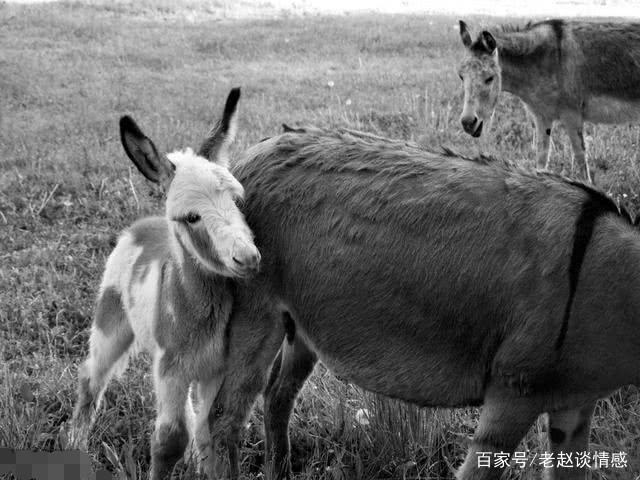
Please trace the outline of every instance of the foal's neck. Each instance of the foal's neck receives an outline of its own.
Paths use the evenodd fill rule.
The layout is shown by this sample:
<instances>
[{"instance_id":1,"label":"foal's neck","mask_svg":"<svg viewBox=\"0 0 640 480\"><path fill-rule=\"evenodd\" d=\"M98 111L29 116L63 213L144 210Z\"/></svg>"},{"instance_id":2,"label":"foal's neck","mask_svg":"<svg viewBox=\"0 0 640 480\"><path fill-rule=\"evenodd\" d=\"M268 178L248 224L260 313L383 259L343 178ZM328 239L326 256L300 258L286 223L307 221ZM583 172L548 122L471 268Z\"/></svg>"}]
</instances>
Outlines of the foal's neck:
<instances>
[{"instance_id":1,"label":"foal's neck","mask_svg":"<svg viewBox=\"0 0 640 480\"><path fill-rule=\"evenodd\" d=\"M184 248L180 248L179 255L173 254L174 266L171 271L171 281L177 285L176 291L183 299L182 303L187 305L193 310L192 315L200 317L211 317L217 311L230 295L229 291L230 279L207 269L202 265L188 252Z\"/></svg>"}]
</instances>

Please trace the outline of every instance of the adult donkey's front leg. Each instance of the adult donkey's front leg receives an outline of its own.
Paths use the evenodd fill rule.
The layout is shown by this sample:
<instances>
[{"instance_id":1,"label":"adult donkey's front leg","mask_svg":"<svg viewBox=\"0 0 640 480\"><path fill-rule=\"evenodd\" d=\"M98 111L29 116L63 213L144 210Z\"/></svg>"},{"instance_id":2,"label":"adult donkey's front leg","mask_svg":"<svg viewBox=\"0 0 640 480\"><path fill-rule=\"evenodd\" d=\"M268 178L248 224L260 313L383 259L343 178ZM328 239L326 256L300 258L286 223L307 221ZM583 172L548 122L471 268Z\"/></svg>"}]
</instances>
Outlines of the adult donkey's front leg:
<instances>
[{"instance_id":1,"label":"adult donkey's front leg","mask_svg":"<svg viewBox=\"0 0 640 480\"><path fill-rule=\"evenodd\" d=\"M290 456L290 449L288 427L295 400L304 383L312 371L317 360L316 355L297 337L291 341L285 340L272 369L271 377L265 392L265 427L267 454L266 459L267 472L273 480L289 479L291 475Z\"/></svg>"},{"instance_id":2,"label":"adult donkey's front leg","mask_svg":"<svg viewBox=\"0 0 640 480\"><path fill-rule=\"evenodd\" d=\"M457 473L457 480L498 480L505 470L500 465L495 465L493 453L502 452L511 455L540 413L537 403L531 398L519 396L505 388L492 388L487 392L481 413L479 423L463 464ZM490 466L484 466L478 461L488 453L490 454Z\"/></svg>"},{"instance_id":3,"label":"adult donkey's front leg","mask_svg":"<svg viewBox=\"0 0 640 480\"><path fill-rule=\"evenodd\" d=\"M545 480L585 480L589 467L577 464L578 455L588 451L591 420L596 401L589 401L580 408L549 413L549 444L556 460L552 468L545 470ZM563 454L565 459L572 463L568 466L558 467L559 456Z\"/></svg>"}]
</instances>

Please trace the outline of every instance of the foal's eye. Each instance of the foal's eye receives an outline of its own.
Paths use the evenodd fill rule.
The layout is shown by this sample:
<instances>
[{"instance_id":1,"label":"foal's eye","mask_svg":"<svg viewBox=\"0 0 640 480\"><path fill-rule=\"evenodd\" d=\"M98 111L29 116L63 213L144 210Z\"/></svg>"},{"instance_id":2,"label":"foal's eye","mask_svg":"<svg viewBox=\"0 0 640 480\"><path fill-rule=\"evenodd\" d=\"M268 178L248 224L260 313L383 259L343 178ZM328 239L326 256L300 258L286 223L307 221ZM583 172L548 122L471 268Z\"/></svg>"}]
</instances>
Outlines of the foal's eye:
<instances>
[{"instance_id":1,"label":"foal's eye","mask_svg":"<svg viewBox=\"0 0 640 480\"><path fill-rule=\"evenodd\" d=\"M462 82L463 80L463 76L460 74L458 74L459 77Z\"/></svg>"},{"instance_id":2,"label":"foal's eye","mask_svg":"<svg viewBox=\"0 0 640 480\"><path fill-rule=\"evenodd\" d=\"M489 84L493 82L494 78L494 76L492 76L485 79L485 84Z\"/></svg>"},{"instance_id":3,"label":"foal's eye","mask_svg":"<svg viewBox=\"0 0 640 480\"><path fill-rule=\"evenodd\" d=\"M192 224L197 223L201 218L201 216L195 213L191 212L186 215L185 220L187 223Z\"/></svg>"}]
</instances>

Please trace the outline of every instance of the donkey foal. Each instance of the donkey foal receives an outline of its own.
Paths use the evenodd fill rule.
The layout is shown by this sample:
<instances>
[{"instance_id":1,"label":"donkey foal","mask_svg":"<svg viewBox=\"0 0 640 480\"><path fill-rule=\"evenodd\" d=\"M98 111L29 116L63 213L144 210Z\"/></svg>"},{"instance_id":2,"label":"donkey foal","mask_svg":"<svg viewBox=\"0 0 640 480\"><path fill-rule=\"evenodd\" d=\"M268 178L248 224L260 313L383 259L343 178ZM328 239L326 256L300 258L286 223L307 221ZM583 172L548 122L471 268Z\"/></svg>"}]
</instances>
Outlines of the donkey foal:
<instances>
[{"instance_id":1,"label":"donkey foal","mask_svg":"<svg viewBox=\"0 0 640 480\"><path fill-rule=\"evenodd\" d=\"M225 354L224 341L233 300L234 279L248 276L257 270L260 259L252 234L235 202L243 196L243 188L227 169L227 150L235 132L235 113L240 91L234 88L228 96L223 116L196 154L190 149L160 156L152 143L129 116L120 120L121 139L126 153L145 177L166 187L166 216L141 219L122 233L106 264L91 332L89 356L79 369L79 393L73 419L72 438L76 446L86 450L89 430L95 418L103 393L112 374L125 368L132 344L153 354L153 374L157 405L157 417L151 443L151 479L167 478L185 450L192 434L201 468L211 479L216 475L215 457L211 449L208 419L209 411L220 386ZM190 382L196 382L199 409L194 419L189 399Z\"/></svg>"}]
</instances>

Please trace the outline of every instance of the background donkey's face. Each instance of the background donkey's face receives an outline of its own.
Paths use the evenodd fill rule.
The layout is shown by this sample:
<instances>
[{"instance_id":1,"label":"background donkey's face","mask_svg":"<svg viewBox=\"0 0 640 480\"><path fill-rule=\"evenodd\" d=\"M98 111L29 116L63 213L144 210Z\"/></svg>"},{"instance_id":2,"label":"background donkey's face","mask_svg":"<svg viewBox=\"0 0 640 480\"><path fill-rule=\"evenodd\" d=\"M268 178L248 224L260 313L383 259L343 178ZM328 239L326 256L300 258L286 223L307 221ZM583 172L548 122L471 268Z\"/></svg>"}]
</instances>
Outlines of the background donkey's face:
<instances>
[{"instance_id":1,"label":"background donkey's face","mask_svg":"<svg viewBox=\"0 0 640 480\"><path fill-rule=\"evenodd\" d=\"M489 32L483 31L473 43L466 24L460 20L460 33L462 41L466 48L466 54L458 69L458 73L463 83L464 93L464 99L463 110L460 118L464 131L475 137L479 137L482 133L485 121L489 122L493 114L501 88L501 71L498 58L498 51L495 39Z\"/></svg>"},{"instance_id":2,"label":"background donkey's face","mask_svg":"<svg viewBox=\"0 0 640 480\"><path fill-rule=\"evenodd\" d=\"M175 167L175 173L167 192L166 215L172 232L181 247L206 269L225 276L244 276L254 271L259 264L260 256L253 242L252 234L235 202L243 197L243 188L225 167L209 161L189 150L171 153L166 157Z\"/></svg>"},{"instance_id":3,"label":"background donkey's face","mask_svg":"<svg viewBox=\"0 0 640 480\"><path fill-rule=\"evenodd\" d=\"M153 142L145 136L133 120L127 115L120 120L121 140L127 154L143 175L153 182L163 184L167 193L166 214L174 245L178 246L178 252L184 252L192 258L204 269L224 276L239 277L253 273L259 265L260 255L253 241L252 233L235 202L243 197L243 188L227 169L228 145L232 141L235 130L235 112L240 93L239 89L233 89L227 99L223 116L206 138L198 154L189 149L164 156L159 154Z\"/></svg>"}]
</instances>

